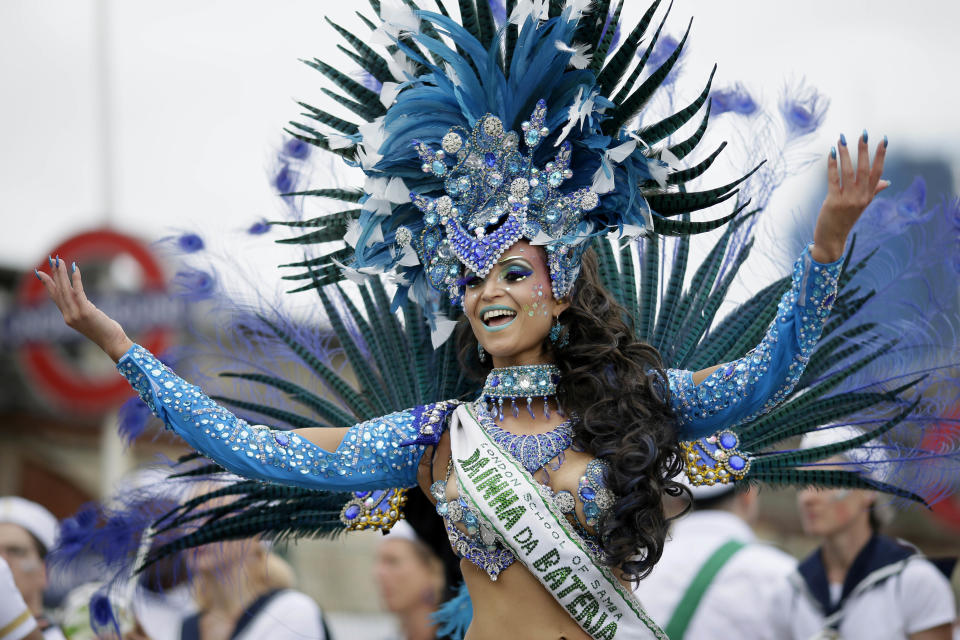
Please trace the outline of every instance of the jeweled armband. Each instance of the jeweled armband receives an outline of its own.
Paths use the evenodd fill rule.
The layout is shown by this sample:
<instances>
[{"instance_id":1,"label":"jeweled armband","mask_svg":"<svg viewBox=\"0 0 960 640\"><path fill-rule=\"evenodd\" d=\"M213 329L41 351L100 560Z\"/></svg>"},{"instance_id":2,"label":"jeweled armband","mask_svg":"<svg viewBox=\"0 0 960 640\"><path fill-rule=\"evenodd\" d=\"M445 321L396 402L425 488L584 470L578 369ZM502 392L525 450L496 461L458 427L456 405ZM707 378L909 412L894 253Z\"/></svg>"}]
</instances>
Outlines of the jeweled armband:
<instances>
[{"instance_id":1,"label":"jeweled armband","mask_svg":"<svg viewBox=\"0 0 960 640\"><path fill-rule=\"evenodd\" d=\"M351 531L370 529L380 530L384 532L389 531L396 522L403 517L403 508L407 501L407 489L393 489L353 492L353 498L346 503L340 512L340 519L347 529Z\"/></svg>"},{"instance_id":2,"label":"jeweled armband","mask_svg":"<svg viewBox=\"0 0 960 640\"><path fill-rule=\"evenodd\" d=\"M750 456L739 450L739 438L731 431L721 431L723 432L693 441L680 442L680 447L684 457L685 472L691 485L696 486L712 486L716 484L727 484L743 479L750 470Z\"/></svg>"}]
</instances>

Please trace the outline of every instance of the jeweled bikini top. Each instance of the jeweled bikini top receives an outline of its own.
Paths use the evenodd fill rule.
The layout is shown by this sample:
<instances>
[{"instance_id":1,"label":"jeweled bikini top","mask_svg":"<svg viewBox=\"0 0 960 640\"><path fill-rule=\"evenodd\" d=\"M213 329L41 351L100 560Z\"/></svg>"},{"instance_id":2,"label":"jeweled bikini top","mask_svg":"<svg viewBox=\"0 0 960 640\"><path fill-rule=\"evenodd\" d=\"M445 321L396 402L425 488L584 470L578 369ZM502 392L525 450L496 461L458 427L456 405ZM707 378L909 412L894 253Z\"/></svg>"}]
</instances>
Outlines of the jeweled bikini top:
<instances>
[{"instance_id":1,"label":"jeweled bikini top","mask_svg":"<svg viewBox=\"0 0 960 640\"><path fill-rule=\"evenodd\" d=\"M460 495L463 491L457 479L458 498L448 499L445 492L454 466L450 460L445 479L435 481L429 489L436 502L436 511L444 520L446 530L454 552L485 571L492 580L515 561L512 551L502 545L494 533ZM596 528L603 514L613 506L616 497L606 486L607 464L596 457L588 463L584 473L579 480L576 495L566 490L555 491L548 485L541 483L548 491L558 509L562 512L584 540L591 554L600 559L601 552L598 538L586 528ZM505 431L496 425L492 417L484 408L481 401L474 404L475 413L483 428L495 438L497 433L506 433L518 440L522 438ZM543 469L549 478L549 470L557 471L565 461L563 449L533 469L520 458L516 458L531 472ZM563 438L557 433L572 432L568 423L564 423L546 434L538 434L542 437ZM578 498L581 502L586 526L577 518L576 507ZM530 455L525 457L530 461L544 458Z\"/></svg>"}]
</instances>

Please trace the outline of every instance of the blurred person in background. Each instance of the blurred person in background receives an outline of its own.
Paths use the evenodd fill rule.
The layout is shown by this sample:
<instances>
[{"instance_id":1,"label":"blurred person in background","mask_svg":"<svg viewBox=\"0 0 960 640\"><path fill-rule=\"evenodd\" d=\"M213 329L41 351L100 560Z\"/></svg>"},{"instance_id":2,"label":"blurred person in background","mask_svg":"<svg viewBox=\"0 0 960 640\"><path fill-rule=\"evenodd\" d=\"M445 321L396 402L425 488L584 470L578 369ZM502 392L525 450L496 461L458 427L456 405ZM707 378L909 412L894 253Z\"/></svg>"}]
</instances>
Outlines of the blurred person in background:
<instances>
[{"instance_id":1,"label":"blurred person in background","mask_svg":"<svg viewBox=\"0 0 960 640\"><path fill-rule=\"evenodd\" d=\"M859 489L807 489L798 492L798 506L804 533L819 539L821 544L774 593L774 610L770 619L776 637L806 640L814 638L851 640L884 638L918 640L951 640L956 612L954 598L948 579L911 544L881 535L879 530L893 519L893 507L881 500L877 492ZM846 469L886 457L882 450L874 446L823 460L826 469ZM804 449L842 441L863 434L857 428L841 426L806 434L800 446Z\"/></svg>"},{"instance_id":2,"label":"blurred person in background","mask_svg":"<svg viewBox=\"0 0 960 640\"><path fill-rule=\"evenodd\" d=\"M62 640L64 636L59 628L48 619L43 608L43 595L47 585L47 572L45 562L48 551L53 548L57 535L58 526L57 519L44 507L34 502L15 496L0 497L0 555L8 564L15 583L36 621L46 640Z\"/></svg>"},{"instance_id":3,"label":"blurred person in background","mask_svg":"<svg viewBox=\"0 0 960 640\"><path fill-rule=\"evenodd\" d=\"M246 539L206 545L198 548L187 556L188 568L193 578L192 588L197 612L182 620L180 640L254 640L264 638L275 640L327 640L331 638L319 607L312 598L293 588L295 580L293 570L282 558L271 552L262 541Z\"/></svg>"},{"instance_id":4,"label":"blurred person in background","mask_svg":"<svg viewBox=\"0 0 960 640\"><path fill-rule=\"evenodd\" d=\"M42 640L43 636L31 611L25 602L14 580L13 575L9 566L2 556L0 556L0 640Z\"/></svg>"},{"instance_id":5,"label":"blurred person in background","mask_svg":"<svg viewBox=\"0 0 960 640\"><path fill-rule=\"evenodd\" d=\"M792 572L797 565L794 558L770 545L758 540L751 527L756 523L759 511L759 495L756 487L741 489L733 483L693 486L681 475L682 482L690 488L693 498L692 511L674 521L660 561L649 576L639 582L634 592L671 640L709 637L716 632L718 621L722 621L725 630L744 640L773 637L766 621L770 613L772 586ZM687 503L679 498L664 501L669 515L681 514Z\"/></svg>"},{"instance_id":6,"label":"blurred person in background","mask_svg":"<svg viewBox=\"0 0 960 640\"><path fill-rule=\"evenodd\" d=\"M419 540L413 528L405 520L399 520L377 548L375 563L375 578L385 608L398 619L402 634L396 640L434 640L436 636L436 625L432 618L441 600L445 587L444 567L441 560L426 544Z\"/></svg>"}]
</instances>

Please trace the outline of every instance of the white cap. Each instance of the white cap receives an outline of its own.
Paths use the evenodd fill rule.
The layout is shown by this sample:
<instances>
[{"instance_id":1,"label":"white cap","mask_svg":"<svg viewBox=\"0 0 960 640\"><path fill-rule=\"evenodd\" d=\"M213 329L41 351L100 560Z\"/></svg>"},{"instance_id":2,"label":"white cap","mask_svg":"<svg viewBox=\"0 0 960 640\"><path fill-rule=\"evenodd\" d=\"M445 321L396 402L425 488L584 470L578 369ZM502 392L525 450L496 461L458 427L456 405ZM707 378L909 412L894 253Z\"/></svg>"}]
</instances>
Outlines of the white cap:
<instances>
[{"instance_id":1,"label":"white cap","mask_svg":"<svg viewBox=\"0 0 960 640\"><path fill-rule=\"evenodd\" d=\"M413 527L404 519L400 519L394 523L384 538L394 540L401 539L415 542L419 540L419 539Z\"/></svg>"},{"instance_id":2,"label":"white cap","mask_svg":"<svg viewBox=\"0 0 960 640\"><path fill-rule=\"evenodd\" d=\"M886 480L889 465L883 463L888 461L889 457L883 450L876 446L869 446L878 444L878 440L872 440L856 448L844 452L837 455L859 466L862 473L873 480L882 481ZM804 434L800 444L800 449L808 449L841 443L863 435L866 431L849 425L834 425Z\"/></svg>"},{"instance_id":3,"label":"white cap","mask_svg":"<svg viewBox=\"0 0 960 640\"><path fill-rule=\"evenodd\" d=\"M20 526L29 532L44 546L46 551L51 550L55 545L58 529L58 521L48 510L39 504L16 496L0 497L0 523L12 523Z\"/></svg>"},{"instance_id":4,"label":"white cap","mask_svg":"<svg viewBox=\"0 0 960 640\"><path fill-rule=\"evenodd\" d=\"M684 471L675 478L675 480L689 489L695 501L708 500L721 497L732 493L736 487L735 482L722 483L716 482L712 485L695 485L691 483L686 473Z\"/></svg>"}]
</instances>

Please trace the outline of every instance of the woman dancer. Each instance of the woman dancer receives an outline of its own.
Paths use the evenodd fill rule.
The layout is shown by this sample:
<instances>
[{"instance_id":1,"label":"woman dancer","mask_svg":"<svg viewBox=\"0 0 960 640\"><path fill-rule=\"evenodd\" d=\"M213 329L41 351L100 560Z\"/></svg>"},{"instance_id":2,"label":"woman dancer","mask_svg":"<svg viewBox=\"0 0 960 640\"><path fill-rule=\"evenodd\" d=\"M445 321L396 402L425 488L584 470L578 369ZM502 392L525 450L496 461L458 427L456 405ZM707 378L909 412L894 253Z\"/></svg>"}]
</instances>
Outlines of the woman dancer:
<instances>
[{"instance_id":1,"label":"woman dancer","mask_svg":"<svg viewBox=\"0 0 960 640\"><path fill-rule=\"evenodd\" d=\"M508 27L505 48L486 30L481 1L476 35L439 14L417 13L424 25L411 35L410 22L384 20L381 28L416 65L381 119L375 106L360 107L376 125L362 133L339 120L370 179L363 197L341 192L337 197L362 204L345 236L354 260L342 270L355 275L390 269L400 275L400 291L435 309L438 292L462 307L469 329L461 332L465 355L476 349L482 364L473 374L486 377L481 397L473 402L443 401L387 415L347 428L280 430L247 424L179 378L126 336L122 328L85 299L80 269L51 259L51 274L37 272L68 323L108 353L157 416L199 451L245 477L310 488L363 490L417 486L435 503L460 561L475 613L466 638L664 638L624 584L644 576L658 560L666 530L660 496L681 491L672 479L685 463L694 482L726 482L746 478L752 463L731 428L766 412L787 396L801 374L835 299L846 237L864 208L887 183L881 180L886 141L881 142L871 163L866 131L858 140L856 167L843 137L828 158L828 194L818 218L813 245L797 260L792 282L761 345L740 360L697 371L664 370L656 350L635 340L622 310L602 287L589 243L593 237L617 229L631 233L693 233L707 227L668 218L729 198L736 183L705 193L671 193L669 187L700 175L716 155L693 171L675 171L661 158L690 152L703 131L666 154L649 146L671 134L704 104L706 93L680 113L632 134L626 125L678 58L679 49L631 93L639 68L613 103L596 92L615 89L634 54L656 3L606 66L600 69L611 39L601 22L570 4L562 11L532 9ZM575 37L594 43L600 64L585 70L572 46ZM322 286L339 262L307 262L313 286ZM340 85L369 99L353 82L317 61ZM704 439L681 459L678 440ZM441 41L437 28L463 50L456 53ZM310 141L329 150L328 137L317 134ZM561 190L567 180L580 188ZM362 42L351 41L367 57Z\"/></svg>"}]
</instances>

